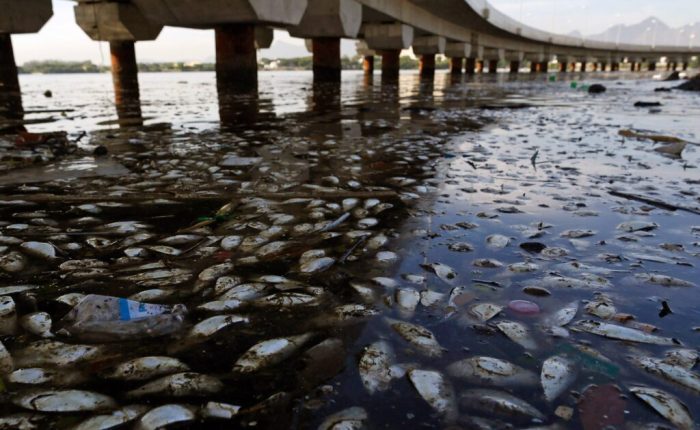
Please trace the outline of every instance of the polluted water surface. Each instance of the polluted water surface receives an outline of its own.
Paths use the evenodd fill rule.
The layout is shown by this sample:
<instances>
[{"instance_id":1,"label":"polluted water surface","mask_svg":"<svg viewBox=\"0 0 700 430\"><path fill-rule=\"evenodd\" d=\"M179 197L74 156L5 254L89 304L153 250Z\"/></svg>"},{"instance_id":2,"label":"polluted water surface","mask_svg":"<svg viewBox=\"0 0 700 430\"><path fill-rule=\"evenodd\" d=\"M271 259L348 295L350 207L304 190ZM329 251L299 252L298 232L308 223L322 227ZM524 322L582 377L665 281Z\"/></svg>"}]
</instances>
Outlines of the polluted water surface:
<instances>
[{"instance_id":1,"label":"polluted water surface","mask_svg":"<svg viewBox=\"0 0 700 430\"><path fill-rule=\"evenodd\" d=\"M697 363L700 340L700 171L698 94L654 91L658 84L645 75L571 74L566 78L486 76L452 78L440 72L430 83L409 72L394 84L348 72L340 85L313 84L308 73L261 73L259 94L225 98L218 107L213 74L143 75L144 126L118 128L102 88L108 76L87 76L85 93L69 92L75 77L23 77L30 133L1 135L0 206L0 428L257 428L342 429L406 428L693 429L700 414L700 370ZM591 96L582 84L604 84L608 91ZM46 101L39 96L51 82L54 97ZM634 102L660 102L651 110Z\"/></svg>"}]
</instances>

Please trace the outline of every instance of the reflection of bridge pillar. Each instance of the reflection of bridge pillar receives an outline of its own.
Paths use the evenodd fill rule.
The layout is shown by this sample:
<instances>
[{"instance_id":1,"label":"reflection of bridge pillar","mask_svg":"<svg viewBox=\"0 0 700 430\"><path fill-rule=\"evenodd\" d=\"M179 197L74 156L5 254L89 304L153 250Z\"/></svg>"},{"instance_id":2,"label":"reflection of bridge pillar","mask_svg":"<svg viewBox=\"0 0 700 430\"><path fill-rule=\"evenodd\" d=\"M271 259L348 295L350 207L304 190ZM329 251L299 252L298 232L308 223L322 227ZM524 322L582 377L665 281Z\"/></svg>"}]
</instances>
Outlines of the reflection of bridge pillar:
<instances>
[{"instance_id":1,"label":"reflection of bridge pillar","mask_svg":"<svg viewBox=\"0 0 700 430\"><path fill-rule=\"evenodd\" d=\"M22 119L23 115L23 111L21 93L18 77L18 72L15 61L11 38L10 34L0 34L0 117L6 117L7 119L14 120Z\"/></svg>"},{"instance_id":2,"label":"reflection of bridge pillar","mask_svg":"<svg viewBox=\"0 0 700 430\"><path fill-rule=\"evenodd\" d=\"M450 73L454 75L457 75L462 74L463 70L463 66L464 60L462 57L454 57L450 58Z\"/></svg>"},{"instance_id":3,"label":"reflection of bridge pillar","mask_svg":"<svg viewBox=\"0 0 700 430\"><path fill-rule=\"evenodd\" d=\"M419 68L419 73L422 78L430 78L434 77L435 73L435 54L423 54L420 59Z\"/></svg>"},{"instance_id":4,"label":"reflection of bridge pillar","mask_svg":"<svg viewBox=\"0 0 700 430\"><path fill-rule=\"evenodd\" d=\"M511 74L515 74L519 73L520 66L520 62L516 60L514 60L510 62L510 72Z\"/></svg>"},{"instance_id":5,"label":"reflection of bridge pillar","mask_svg":"<svg viewBox=\"0 0 700 430\"><path fill-rule=\"evenodd\" d=\"M475 74L476 68L476 59L473 57L467 57L465 63L465 70L466 74L471 75Z\"/></svg>"},{"instance_id":6,"label":"reflection of bridge pillar","mask_svg":"<svg viewBox=\"0 0 700 430\"><path fill-rule=\"evenodd\" d=\"M313 72L314 80L323 81L341 81L341 68L340 37L313 38Z\"/></svg>"},{"instance_id":7,"label":"reflection of bridge pillar","mask_svg":"<svg viewBox=\"0 0 700 430\"><path fill-rule=\"evenodd\" d=\"M51 0L0 0L0 129L11 131L24 128L20 125L15 125L18 121L23 119L24 114L22 104L22 99L14 53L11 35L21 33L37 33L53 14ZM7 119L12 126L2 124L3 118Z\"/></svg>"},{"instance_id":8,"label":"reflection of bridge pillar","mask_svg":"<svg viewBox=\"0 0 700 430\"><path fill-rule=\"evenodd\" d=\"M494 60L489 60L488 65L489 74L493 74L497 73L498 61L497 59L492 59Z\"/></svg>"},{"instance_id":9,"label":"reflection of bridge pillar","mask_svg":"<svg viewBox=\"0 0 700 430\"><path fill-rule=\"evenodd\" d=\"M391 80L398 80L400 73L400 54L401 50L397 49L387 49L381 51L382 61L382 79Z\"/></svg>"},{"instance_id":10,"label":"reflection of bridge pillar","mask_svg":"<svg viewBox=\"0 0 700 430\"><path fill-rule=\"evenodd\" d=\"M140 125L142 121L137 61L135 51L135 41L146 40L154 40L160 33L162 26L149 21L144 17L136 6L127 3L113 2L90 3L92 4L80 3L74 9L76 21L81 28L92 40L109 42L110 46L113 81L117 114L122 125Z\"/></svg>"}]
</instances>

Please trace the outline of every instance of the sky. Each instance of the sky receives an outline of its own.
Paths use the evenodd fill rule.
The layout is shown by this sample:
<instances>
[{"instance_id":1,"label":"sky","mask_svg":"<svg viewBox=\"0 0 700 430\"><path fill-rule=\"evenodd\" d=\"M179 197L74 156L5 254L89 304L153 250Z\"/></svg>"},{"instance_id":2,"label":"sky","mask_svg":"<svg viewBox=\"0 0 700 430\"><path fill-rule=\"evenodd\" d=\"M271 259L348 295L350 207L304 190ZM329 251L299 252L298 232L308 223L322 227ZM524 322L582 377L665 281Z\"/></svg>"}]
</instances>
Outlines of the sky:
<instances>
[{"instance_id":1,"label":"sky","mask_svg":"<svg viewBox=\"0 0 700 430\"><path fill-rule=\"evenodd\" d=\"M513 18L535 27L559 33L568 33L576 29L585 34L599 33L618 23L633 24L653 15L674 28L700 20L700 0L490 0L492 5ZM91 61L96 64L109 64L108 45L90 40L75 23L73 12L73 2L66 0L53 0L54 15L38 34L12 36L17 64L33 60ZM156 41L137 43L137 57L140 62L167 62L182 61L211 62L214 58L214 30L197 30L166 27ZM290 37L286 31L275 31L275 40L272 51L262 50L261 57L290 53L296 56L305 52L303 40ZM350 54L352 44L346 42L343 46L344 54Z\"/></svg>"}]
</instances>

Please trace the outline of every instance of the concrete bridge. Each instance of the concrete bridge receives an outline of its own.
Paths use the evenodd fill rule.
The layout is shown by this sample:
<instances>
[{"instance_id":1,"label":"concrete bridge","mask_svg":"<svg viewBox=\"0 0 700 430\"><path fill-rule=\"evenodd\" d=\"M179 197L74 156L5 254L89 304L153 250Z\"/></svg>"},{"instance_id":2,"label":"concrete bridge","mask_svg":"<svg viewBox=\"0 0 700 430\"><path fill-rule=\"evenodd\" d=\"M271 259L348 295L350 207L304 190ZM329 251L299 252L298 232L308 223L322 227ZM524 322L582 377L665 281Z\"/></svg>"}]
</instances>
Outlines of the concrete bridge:
<instances>
[{"instance_id":1,"label":"concrete bridge","mask_svg":"<svg viewBox=\"0 0 700 430\"><path fill-rule=\"evenodd\" d=\"M364 72L373 74L375 54L382 57L382 80L398 79L400 51L411 47L420 58L420 77L431 78L435 73L435 54L443 54L450 58L452 74L496 73L499 62L508 62L510 73L519 73L526 61L532 73L575 71L619 71L621 62L628 63L631 71L655 70L661 58L666 58L667 69L686 68L691 57L698 55L700 48L631 45L593 41L549 33L522 24L497 11L485 0L77 0L75 8L76 22L93 40L110 42L116 105L120 118L131 116L140 118L138 79L134 43L157 38L164 25L215 30L217 87L220 93L243 93L257 89L257 49L269 47L273 39L273 28L287 29L291 35L309 40L313 56L314 81L338 82L341 76L340 38L360 39L359 51L364 57ZM9 106L9 111L21 111L21 98L10 34L38 32L52 15L51 0L0 0L0 106Z\"/></svg>"}]
</instances>

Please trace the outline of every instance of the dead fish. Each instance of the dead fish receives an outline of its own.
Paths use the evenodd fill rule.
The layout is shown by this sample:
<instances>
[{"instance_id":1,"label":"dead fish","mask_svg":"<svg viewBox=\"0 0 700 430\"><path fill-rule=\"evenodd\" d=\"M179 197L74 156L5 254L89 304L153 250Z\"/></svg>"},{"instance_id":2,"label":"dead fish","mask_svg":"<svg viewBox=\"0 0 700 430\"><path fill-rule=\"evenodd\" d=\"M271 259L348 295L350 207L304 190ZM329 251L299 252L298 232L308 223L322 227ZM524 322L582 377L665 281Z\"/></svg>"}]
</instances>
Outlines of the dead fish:
<instances>
[{"instance_id":1,"label":"dead fish","mask_svg":"<svg viewBox=\"0 0 700 430\"><path fill-rule=\"evenodd\" d=\"M434 305L444 300L446 294L439 293L435 291L431 290L425 290L420 292L420 302L422 306L429 307Z\"/></svg>"},{"instance_id":2,"label":"dead fish","mask_svg":"<svg viewBox=\"0 0 700 430\"><path fill-rule=\"evenodd\" d=\"M574 363L568 359L562 356L554 356L547 359L543 362L541 373L541 382L547 401L552 402L558 398L576 378L577 373Z\"/></svg>"},{"instance_id":3,"label":"dead fish","mask_svg":"<svg viewBox=\"0 0 700 430\"><path fill-rule=\"evenodd\" d=\"M224 275L233 270L234 266L233 263L222 263L207 268L200 272L198 276L198 281L205 283L209 283L213 282L218 278Z\"/></svg>"},{"instance_id":4,"label":"dead fish","mask_svg":"<svg viewBox=\"0 0 700 430\"><path fill-rule=\"evenodd\" d=\"M396 290L396 300L398 305L402 311L406 312L410 315L416 308L420 300L420 293L414 289L408 288L400 288Z\"/></svg>"},{"instance_id":5,"label":"dead fish","mask_svg":"<svg viewBox=\"0 0 700 430\"><path fill-rule=\"evenodd\" d=\"M633 357L632 362L648 372L667 379L695 391L700 394L700 375L685 368L669 364L660 359L649 357Z\"/></svg>"},{"instance_id":6,"label":"dead fish","mask_svg":"<svg viewBox=\"0 0 700 430\"><path fill-rule=\"evenodd\" d=\"M313 333L308 333L300 335L284 338L277 338L264 341L257 344L246 351L234 364L233 371L241 373L250 373L255 372L263 368L275 365L281 362L295 353L307 342L313 337Z\"/></svg>"},{"instance_id":7,"label":"dead fish","mask_svg":"<svg viewBox=\"0 0 700 430\"><path fill-rule=\"evenodd\" d=\"M352 407L333 414L325 419L319 426L317 430L360 430L364 428L364 423L368 418L367 412L362 407Z\"/></svg>"},{"instance_id":8,"label":"dead fish","mask_svg":"<svg viewBox=\"0 0 700 430\"><path fill-rule=\"evenodd\" d=\"M593 274L585 273L581 273L577 278L558 276L546 276L538 280L525 283L546 288L561 288L584 289L602 289L609 288L611 284L607 279Z\"/></svg>"},{"instance_id":9,"label":"dead fish","mask_svg":"<svg viewBox=\"0 0 700 430\"><path fill-rule=\"evenodd\" d=\"M620 223L616 228L621 231L631 233L631 232L646 231L651 231L659 227L658 223L638 220Z\"/></svg>"},{"instance_id":10,"label":"dead fish","mask_svg":"<svg viewBox=\"0 0 700 430\"><path fill-rule=\"evenodd\" d=\"M570 323L578 312L578 306L579 306L577 301L573 301L565 306L554 313L545 318L543 322L545 327L561 327L565 326Z\"/></svg>"},{"instance_id":11,"label":"dead fish","mask_svg":"<svg viewBox=\"0 0 700 430\"><path fill-rule=\"evenodd\" d=\"M475 304L469 307L468 314L476 319L481 322L485 322L496 316L498 314L503 310L503 307L501 306L489 303L478 303L480 304Z\"/></svg>"},{"instance_id":12,"label":"dead fish","mask_svg":"<svg viewBox=\"0 0 700 430\"><path fill-rule=\"evenodd\" d=\"M505 392L488 389L470 389L461 393L460 398L460 404L466 408L477 414L491 416L496 415L508 420L513 420L521 422L528 422L533 419L544 420L545 416L541 412L531 405L523 400Z\"/></svg>"},{"instance_id":13,"label":"dead fish","mask_svg":"<svg viewBox=\"0 0 700 430\"><path fill-rule=\"evenodd\" d=\"M283 307L306 306L317 306L322 302L318 297L307 294L291 292L274 294L257 299L250 302L251 305L257 307Z\"/></svg>"},{"instance_id":14,"label":"dead fish","mask_svg":"<svg viewBox=\"0 0 700 430\"><path fill-rule=\"evenodd\" d=\"M390 371L390 367L394 359L394 354L390 345L385 341L377 341L366 347L359 361L359 372L363 385L370 395L378 391L386 391L392 379Z\"/></svg>"},{"instance_id":15,"label":"dead fish","mask_svg":"<svg viewBox=\"0 0 700 430\"><path fill-rule=\"evenodd\" d=\"M239 308L245 304L239 300L217 300L205 303L197 307L198 310L206 312L220 313L221 312L227 312L239 309Z\"/></svg>"},{"instance_id":16,"label":"dead fish","mask_svg":"<svg viewBox=\"0 0 700 430\"><path fill-rule=\"evenodd\" d=\"M206 319L198 323L188 331L186 335L167 349L170 354L178 352L207 340L219 332L229 327L234 324L245 323L249 322L249 318L236 315L218 315Z\"/></svg>"},{"instance_id":17,"label":"dead fish","mask_svg":"<svg viewBox=\"0 0 700 430\"><path fill-rule=\"evenodd\" d=\"M63 369L59 370L55 370L40 368L23 368L14 371L7 376L7 380L12 383L17 384L35 385L50 384L53 386L71 386L84 383L89 377L82 372Z\"/></svg>"},{"instance_id":18,"label":"dead fish","mask_svg":"<svg viewBox=\"0 0 700 430\"><path fill-rule=\"evenodd\" d=\"M129 300L140 302L159 302L169 298L176 295L177 291L173 290L157 289L150 289L141 291L128 297Z\"/></svg>"},{"instance_id":19,"label":"dead fish","mask_svg":"<svg viewBox=\"0 0 700 430\"><path fill-rule=\"evenodd\" d=\"M221 246L223 250L230 251L236 248L241 244L242 238L241 236L233 235L232 236L228 236L224 237L221 241Z\"/></svg>"},{"instance_id":20,"label":"dead fish","mask_svg":"<svg viewBox=\"0 0 700 430\"><path fill-rule=\"evenodd\" d=\"M692 349L674 349L667 352L663 361L665 363L676 366L679 366L687 370L691 370L695 365L698 361L699 355L697 351Z\"/></svg>"},{"instance_id":21,"label":"dead fish","mask_svg":"<svg viewBox=\"0 0 700 430\"><path fill-rule=\"evenodd\" d=\"M457 419L457 406L455 396L453 389L440 372L427 370L410 370L408 373L409 378L413 385L421 396L428 404L448 421Z\"/></svg>"},{"instance_id":22,"label":"dead fish","mask_svg":"<svg viewBox=\"0 0 700 430\"><path fill-rule=\"evenodd\" d=\"M681 430L690 430L694 428L694 421L686 405L670 394L658 389L640 386L630 387L630 391Z\"/></svg>"},{"instance_id":23,"label":"dead fish","mask_svg":"<svg viewBox=\"0 0 700 430\"><path fill-rule=\"evenodd\" d=\"M424 327L410 323L387 318L386 317L386 322L405 340L415 346L418 351L430 357L438 357L442 356L444 349L440 345L432 332Z\"/></svg>"},{"instance_id":24,"label":"dead fish","mask_svg":"<svg viewBox=\"0 0 700 430\"><path fill-rule=\"evenodd\" d=\"M499 268L503 266L503 263L499 261L494 259L489 259L484 258L480 259L475 259L472 263L475 267L488 268Z\"/></svg>"},{"instance_id":25,"label":"dead fish","mask_svg":"<svg viewBox=\"0 0 700 430\"><path fill-rule=\"evenodd\" d=\"M535 373L501 359L485 356L477 356L458 361L451 364L447 367L447 373L456 378L464 379L472 383L509 387L520 386L529 386L537 384L538 379Z\"/></svg>"},{"instance_id":26,"label":"dead fish","mask_svg":"<svg viewBox=\"0 0 700 430\"><path fill-rule=\"evenodd\" d=\"M524 273L533 272L539 270L539 266L537 264L524 262L520 262L518 263L510 264L508 267L509 270L516 273Z\"/></svg>"},{"instance_id":27,"label":"dead fish","mask_svg":"<svg viewBox=\"0 0 700 430\"><path fill-rule=\"evenodd\" d=\"M189 372L185 372L162 377L133 390L127 392L126 396L131 398L151 395L180 397L191 396L199 396L216 393L222 390L224 387L223 383L217 378L203 374Z\"/></svg>"},{"instance_id":28,"label":"dead fish","mask_svg":"<svg viewBox=\"0 0 700 430\"><path fill-rule=\"evenodd\" d=\"M48 412L80 412L97 411L113 409L117 407L116 403L111 397L95 392L80 390L33 390L20 394L14 397L11 401L16 405L33 411Z\"/></svg>"},{"instance_id":29,"label":"dead fish","mask_svg":"<svg viewBox=\"0 0 700 430\"><path fill-rule=\"evenodd\" d=\"M54 246L49 243L42 242L28 241L30 242L25 242L19 245L20 249L27 254L33 256L45 259L50 260L56 259L56 250Z\"/></svg>"},{"instance_id":30,"label":"dead fish","mask_svg":"<svg viewBox=\"0 0 700 430\"><path fill-rule=\"evenodd\" d=\"M169 404L157 407L144 414L136 424L134 430L156 430L165 428L171 424L190 422L196 420L195 408L188 405Z\"/></svg>"},{"instance_id":31,"label":"dead fish","mask_svg":"<svg viewBox=\"0 0 700 430\"><path fill-rule=\"evenodd\" d=\"M173 247L162 245L153 245L151 246L146 246L146 248L154 252L170 256L177 256L181 254L182 252L181 250Z\"/></svg>"},{"instance_id":32,"label":"dead fish","mask_svg":"<svg viewBox=\"0 0 700 430\"><path fill-rule=\"evenodd\" d=\"M509 245L511 239L503 235L498 234L489 235L486 239L486 242L489 247L496 249L502 249Z\"/></svg>"},{"instance_id":33,"label":"dead fish","mask_svg":"<svg viewBox=\"0 0 700 430\"><path fill-rule=\"evenodd\" d=\"M144 405L128 405L109 414L93 416L83 421L71 430L105 430L120 427L136 419L148 411L149 407Z\"/></svg>"},{"instance_id":34,"label":"dead fish","mask_svg":"<svg viewBox=\"0 0 700 430\"><path fill-rule=\"evenodd\" d=\"M18 327L18 322L15 302L11 296L0 296L0 336L13 335L17 333Z\"/></svg>"},{"instance_id":35,"label":"dead fish","mask_svg":"<svg viewBox=\"0 0 700 430\"><path fill-rule=\"evenodd\" d=\"M14 369L14 361L12 356L6 348L4 344L0 340L0 374L5 375L11 373Z\"/></svg>"},{"instance_id":36,"label":"dead fish","mask_svg":"<svg viewBox=\"0 0 700 430\"><path fill-rule=\"evenodd\" d=\"M421 267L436 274L440 279L449 284L457 277L457 273L454 269L447 265L440 263L431 263L429 264L421 264Z\"/></svg>"},{"instance_id":37,"label":"dead fish","mask_svg":"<svg viewBox=\"0 0 700 430\"><path fill-rule=\"evenodd\" d=\"M330 257L320 257L322 258L317 258L304 263L300 267L300 272L306 274L311 274L321 272L326 270L329 268L335 263L335 259Z\"/></svg>"},{"instance_id":38,"label":"dead fish","mask_svg":"<svg viewBox=\"0 0 700 430\"><path fill-rule=\"evenodd\" d=\"M254 300L264 296L268 288L268 284L258 283L244 283L246 284L241 284L227 290L217 298L221 300L238 300L243 301Z\"/></svg>"},{"instance_id":39,"label":"dead fish","mask_svg":"<svg viewBox=\"0 0 700 430\"><path fill-rule=\"evenodd\" d=\"M230 419L237 415L241 408L240 406L228 404L227 403L215 402L209 401L206 405L202 410L202 416L207 418Z\"/></svg>"},{"instance_id":40,"label":"dead fish","mask_svg":"<svg viewBox=\"0 0 700 430\"><path fill-rule=\"evenodd\" d=\"M127 381L137 381L149 379L160 376L181 372L186 372L190 370L188 366L175 358L163 356L148 356L129 360L118 365L108 371L101 373L100 376L107 379L113 379Z\"/></svg>"},{"instance_id":41,"label":"dead fish","mask_svg":"<svg viewBox=\"0 0 700 430\"><path fill-rule=\"evenodd\" d=\"M519 322L509 321L500 321L495 324L498 329L514 342L526 349L536 349L537 345L533 338L530 335L528 328Z\"/></svg>"},{"instance_id":42,"label":"dead fish","mask_svg":"<svg viewBox=\"0 0 700 430\"><path fill-rule=\"evenodd\" d=\"M26 268L27 263L27 259L24 255L20 253L15 251L11 251L4 255L0 256L0 269L6 272L11 273L16 273L20 272Z\"/></svg>"},{"instance_id":43,"label":"dead fish","mask_svg":"<svg viewBox=\"0 0 700 430\"><path fill-rule=\"evenodd\" d=\"M585 311L589 314L596 316L602 319L610 319L618 312L614 305L611 298L605 294L596 294L594 300L588 303L584 307Z\"/></svg>"},{"instance_id":44,"label":"dead fish","mask_svg":"<svg viewBox=\"0 0 700 430\"><path fill-rule=\"evenodd\" d=\"M672 277L667 275L651 274L636 274L634 277L642 281L655 284L670 287L697 287L694 283L677 278Z\"/></svg>"},{"instance_id":45,"label":"dead fish","mask_svg":"<svg viewBox=\"0 0 700 430\"><path fill-rule=\"evenodd\" d=\"M35 312L23 316L20 320L20 325L28 332L37 336L47 338L54 337L54 333L51 333L52 323L51 316L45 312Z\"/></svg>"},{"instance_id":46,"label":"dead fish","mask_svg":"<svg viewBox=\"0 0 700 430\"><path fill-rule=\"evenodd\" d=\"M653 335L639 330L613 324L589 320L581 320L576 322L572 329L610 338L627 341L663 345L680 345L679 341L675 339Z\"/></svg>"},{"instance_id":47,"label":"dead fish","mask_svg":"<svg viewBox=\"0 0 700 430\"><path fill-rule=\"evenodd\" d=\"M80 365L94 360L103 355L103 347L99 346L72 344L68 344L56 341L48 340L42 340L30 344L22 349L15 351L13 354L17 367L67 367Z\"/></svg>"},{"instance_id":48,"label":"dead fish","mask_svg":"<svg viewBox=\"0 0 700 430\"><path fill-rule=\"evenodd\" d=\"M159 243L170 246L174 246L190 244L202 239L202 237L198 235L188 234L181 234L179 235L171 236L159 240Z\"/></svg>"},{"instance_id":49,"label":"dead fish","mask_svg":"<svg viewBox=\"0 0 700 430\"><path fill-rule=\"evenodd\" d=\"M566 230L560 234L561 237L570 238L583 238L592 236L596 234L596 232L592 230Z\"/></svg>"}]
</instances>

